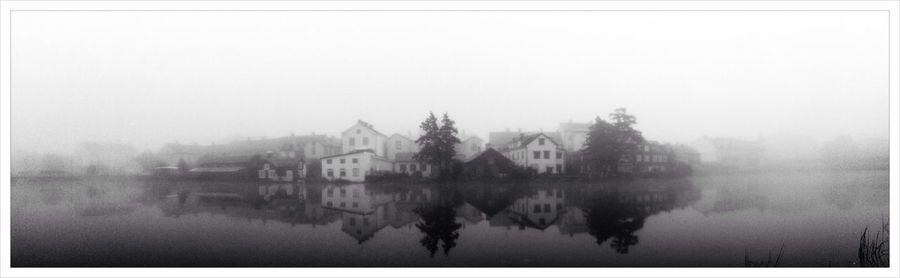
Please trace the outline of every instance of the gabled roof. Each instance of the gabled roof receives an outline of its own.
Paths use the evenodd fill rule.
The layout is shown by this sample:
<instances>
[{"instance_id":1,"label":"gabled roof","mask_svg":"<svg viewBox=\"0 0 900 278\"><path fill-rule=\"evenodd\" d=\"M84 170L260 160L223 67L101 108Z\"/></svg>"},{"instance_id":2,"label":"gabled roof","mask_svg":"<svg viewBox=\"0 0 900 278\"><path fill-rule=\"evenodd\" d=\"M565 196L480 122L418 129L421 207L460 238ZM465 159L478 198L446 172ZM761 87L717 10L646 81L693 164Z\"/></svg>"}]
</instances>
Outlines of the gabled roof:
<instances>
[{"instance_id":1,"label":"gabled roof","mask_svg":"<svg viewBox=\"0 0 900 278\"><path fill-rule=\"evenodd\" d=\"M324 159L338 157L356 154L360 153L367 152L374 154L376 153L371 149L357 149L359 150L354 150L346 153L334 155L326 156L320 158L320 159Z\"/></svg>"},{"instance_id":2,"label":"gabled roof","mask_svg":"<svg viewBox=\"0 0 900 278\"><path fill-rule=\"evenodd\" d=\"M562 142L560 135L556 132L543 132L539 131L519 132L514 132L507 131L503 132L490 132L488 144L497 147L505 146L512 141L517 139L521 136L526 136L538 134L542 133L555 141L553 142Z\"/></svg>"},{"instance_id":3,"label":"gabled roof","mask_svg":"<svg viewBox=\"0 0 900 278\"><path fill-rule=\"evenodd\" d=\"M526 146L535 140L541 137L545 137L551 141L552 143L558 147L560 147L560 144L553 138L543 133L536 133L538 134L533 134L516 138L500 147L502 148L506 146L507 145L514 143L521 142L521 146Z\"/></svg>"},{"instance_id":4,"label":"gabled roof","mask_svg":"<svg viewBox=\"0 0 900 278\"><path fill-rule=\"evenodd\" d=\"M374 129L374 127L370 124L361 120L357 120L359 121L353 125L342 132L340 133L342 134L346 133L351 130L355 127L359 126L364 127L370 130L375 133L375 134L380 136L387 137L387 136L381 133Z\"/></svg>"},{"instance_id":5,"label":"gabled roof","mask_svg":"<svg viewBox=\"0 0 900 278\"><path fill-rule=\"evenodd\" d=\"M416 141L410 138L405 136L398 133L395 133L388 137L388 139L395 137L396 137L407 140L412 142Z\"/></svg>"}]
</instances>

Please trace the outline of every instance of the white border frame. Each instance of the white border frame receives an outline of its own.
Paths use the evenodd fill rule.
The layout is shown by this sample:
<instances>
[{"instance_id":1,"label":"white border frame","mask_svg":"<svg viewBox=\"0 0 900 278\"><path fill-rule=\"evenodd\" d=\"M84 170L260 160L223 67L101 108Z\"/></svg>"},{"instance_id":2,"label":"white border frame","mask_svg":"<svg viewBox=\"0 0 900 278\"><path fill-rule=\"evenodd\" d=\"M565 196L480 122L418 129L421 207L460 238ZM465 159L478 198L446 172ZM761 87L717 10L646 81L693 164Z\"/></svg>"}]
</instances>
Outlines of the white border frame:
<instances>
[{"instance_id":1,"label":"white border frame","mask_svg":"<svg viewBox=\"0 0 900 278\"><path fill-rule=\"evenodd\" d=\"M11 1L0 1L0 97L0 126L2 130L0 141L0 217L0 276L35 277L58 276L83 277L119 277L126 276L141 277L176 276L259 277L261 273L270 277L311 276L429 277L482 276L530 277L560 276L587 277L603 275L628 277L647 276L692 277L717 277L722 276L745 277L775 276L814 277L898 277L900 273L900 258L897 254L898 247L897 232L892 234L890 268L868 269L854 268L601 268L451 268L437 270L430 268L156 268L10 268L10 171L10 94L11 90L10 37L13 11L20 10L282 10L530 10L778 10L798 11L805 10L882 10L888 12L891 33L889 38L890 144L890 223L898 224L898 174L900 170L899 142L900 134L897 124L900 117L900 91L898 85L900 78L900 50L897 32L900 28L900 1L852 1L830 0L808 1L774 1L770 0L748 1L543 1L526 0L482 1L463 0L451 1L242 1L92 1Z\"/></svg>"}]
</instances>

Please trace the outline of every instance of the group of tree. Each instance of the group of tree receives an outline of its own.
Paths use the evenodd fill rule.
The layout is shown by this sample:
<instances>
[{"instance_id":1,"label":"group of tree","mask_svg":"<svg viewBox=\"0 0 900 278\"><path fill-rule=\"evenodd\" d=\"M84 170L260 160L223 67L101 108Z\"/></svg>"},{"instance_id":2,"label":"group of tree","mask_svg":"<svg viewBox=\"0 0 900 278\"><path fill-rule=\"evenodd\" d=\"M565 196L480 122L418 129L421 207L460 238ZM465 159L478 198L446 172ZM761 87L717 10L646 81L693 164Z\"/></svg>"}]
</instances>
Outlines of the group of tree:
<instances>
[{"instance_id":1,"label":"group of tree","mask_svg":"<svg viewBox=\"0 0 900 278\"><path fill-rule=\"evenodd\" d=\"M627 155L637 152L640 144L645 141L640 131L636 130L634 126L637 122L636 117L627 113L626 108L619 108L609 115L610 121L604 120L598 116L589 129L585 144L581 150L584 162L588 168L589 173L604 176L616 176L619 172L620 161Z\"/></svg>"},{"instance_id":2,"label":"group of tree","mask_svg":"<svg viewBox=\"0 0 900 278\"><path fill-rule=\"evenodd\" d=\"M461 141L457 136L458 131L455 127L455 121L451 120L446 112L444 113L439 126L437 117L430 111L428 117L420 124L423 134L415 141L420 147L419 152L414 155L414 159L419 162L431 165L436 168L439 180L446 180L453 179L458 170L454 166L459 164L453 159L456 155L455 146Z\"/></svg>"}]
</instances>

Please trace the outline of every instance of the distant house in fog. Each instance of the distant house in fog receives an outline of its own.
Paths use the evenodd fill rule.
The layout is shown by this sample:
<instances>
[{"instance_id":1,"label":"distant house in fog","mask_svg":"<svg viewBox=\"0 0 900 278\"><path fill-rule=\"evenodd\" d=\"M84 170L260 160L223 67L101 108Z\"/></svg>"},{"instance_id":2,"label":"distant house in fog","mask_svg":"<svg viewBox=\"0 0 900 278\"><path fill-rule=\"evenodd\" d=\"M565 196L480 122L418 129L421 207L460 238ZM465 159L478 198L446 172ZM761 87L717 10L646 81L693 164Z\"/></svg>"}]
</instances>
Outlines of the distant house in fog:
<instances>
[{"instance_id":1,"label":"distant house in fog","mask_svg":"<svg viewBox=\"0 0 900 278\"><path fill-rule=\"evenodd\" d=\"M250 156L206 156L199 159L198 163L198 167L192 169L188 172L191 176L199 178L216 179L251 180L258 180L260 177L257 170L262 170L265 161L258 155Z\"/></svg>"},{"instance_id":2,"label":"distant house in fog","mask_svg":"<svg viewBox=\"0 0 900 278\"><path fill-rule=\"evenodd\" d=\"M458 159L464 160L471 157L476 154L482 152L484 148L484 141L480 138L476 136L462 136L460 142L454 146L456 154Z\"/></svg>"},{"instance_id":3,"label":"distant house in fog","mask_svg":"<svg viewBox=\"0 0 900 278\"><path fill-rule=\"evenodd\" d=\"M521 135L498 147L498 151L518 165L527 168L532 169L539 174L558 174L562 173L565 165L564 155L564 151L556 141L549 136L543 133L539 133L531 135Z\"/></svg>"},{"instance_id":4,"label":"distant house in fog","mask_svg":"<svg viewBox=\"0 0 900 278\"><path fill-rule=\"evenodd\" d=\"M652 141L646 141L643 143L638 145L638 151L633 155L634 169L635 173L667 173L673 171L675 162L674 153L671 146L662 144Z\"/></svg>"},{"instance_id":5,"label":"distant house in fog","mask_svg":"<svg viewBox=\"0 0 900 278\"><path fill-rule=\"evenodd\" d=\"M417 143L413 139L396 133L387 138L385 151L386 155L385 157L390 160L395 160L398 153L414 153L419 151L419 147Z\"/></svg>"},{"instance_id":6,"label":"distant house in fog","mask_svg":"<svg viewBox=\"0 0 900 278\"><path fill-rule=\"evenodd\" d=\"M359 119L359 121L341 133L342 151L343 153L347 153L359 150L371 150L376 155L380 157L386 157L385 144L388 137L374 129L373 125L372 125Z\"/></svg>"},{"instance_id":7,"label":"distant house in fog","mask_svg":"<svg viewBox=\"0 0 900 278\"><path fill-rule=\"evenodd\" d=\"M569 121L570 122L560 123L557 132L560 138L560 143L567 152L573 152L581 150L587 138L591 124L589 123L580 123Z\"/></svg>"},{"instance_id":8,"label":"distant house in fog","mask_svg":"<svg viewBox=\"0 0 900 278\"><path fill-rule=\"evenodd\" d=\"M306 178L306 166L304 161L298 158L272 157L263 159L262 164L262 169L259 169L257 173L258 178L262 180L281 181L291 182Z\"/></svg>"},{"instance_id":9,"label":"distant house in fog","mask_svg":"<svg viewBox=\"0 0 900 278\"><path fill-rule=\"evenodd\" d=\"M366 176L381 174L392 171L393 165L390 161L383 157L376 155L374 151L370 149L360 149L343 154L328 156L320 158L321 162L321 173L322 177L328 180L338 180L338 179L357 182L361 182L365 181Z\"/></svg>"},{"instance_id":10,"label":"distant house in fog","mask_svg":"<svg viewBox=\"0 0 900 278\"><path fill-rule=\"evenodd\" d=\"M418 161L414 159L415 153L411 152L397 153L393 162L393 172L398 173L403 173L411 175L415 175L420 174L424 177L429 177L432 175L433 165L429 165Z\"/></svg>"}]
</instances>

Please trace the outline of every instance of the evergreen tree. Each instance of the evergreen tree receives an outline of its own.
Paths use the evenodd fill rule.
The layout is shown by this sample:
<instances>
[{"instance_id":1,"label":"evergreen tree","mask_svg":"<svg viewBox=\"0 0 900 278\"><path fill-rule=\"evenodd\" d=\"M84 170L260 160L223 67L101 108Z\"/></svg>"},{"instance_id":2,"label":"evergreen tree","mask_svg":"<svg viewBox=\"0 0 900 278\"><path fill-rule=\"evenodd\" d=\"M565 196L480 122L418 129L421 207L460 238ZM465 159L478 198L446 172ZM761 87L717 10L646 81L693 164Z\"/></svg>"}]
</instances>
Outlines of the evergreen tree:
<instances>
[{"instance_id":1,"label":"evergreen tree","mask_svg":"<svg viewBox=\"0 0 900 278\"><path fill-rule=\"evenodd\" d=\"M461 142L456 135L458 131L455 127L455 122L445 113L442 118L440 127L433 112L429 112L429 116L419 126L425 133L417 139L416 143L420 146L420 150L413 158L419 162L437 166L439 175L440 173L442 179L450 178L451 171L450 170L453 164L453 159L456 154L455 149L455 145Z\"/></svg>"},{"instance_id":2,"label":"evergreen tree","mask_svg":"<svg viewBox=\"0 0 900 278\"><path fill-rule=\"evenodd\" d=\"M636 122L636 117L628 114L625 108L619 108L609 115L613 119L613 123L608 122L598 117L595 119L595 123L590 127L582 153L592 172L604 175L616 175L618 171L619 160L624 156L634 154L638 149L638 145L644 141L641 133L632 127Z\"/></svg>"}]
</instances>

